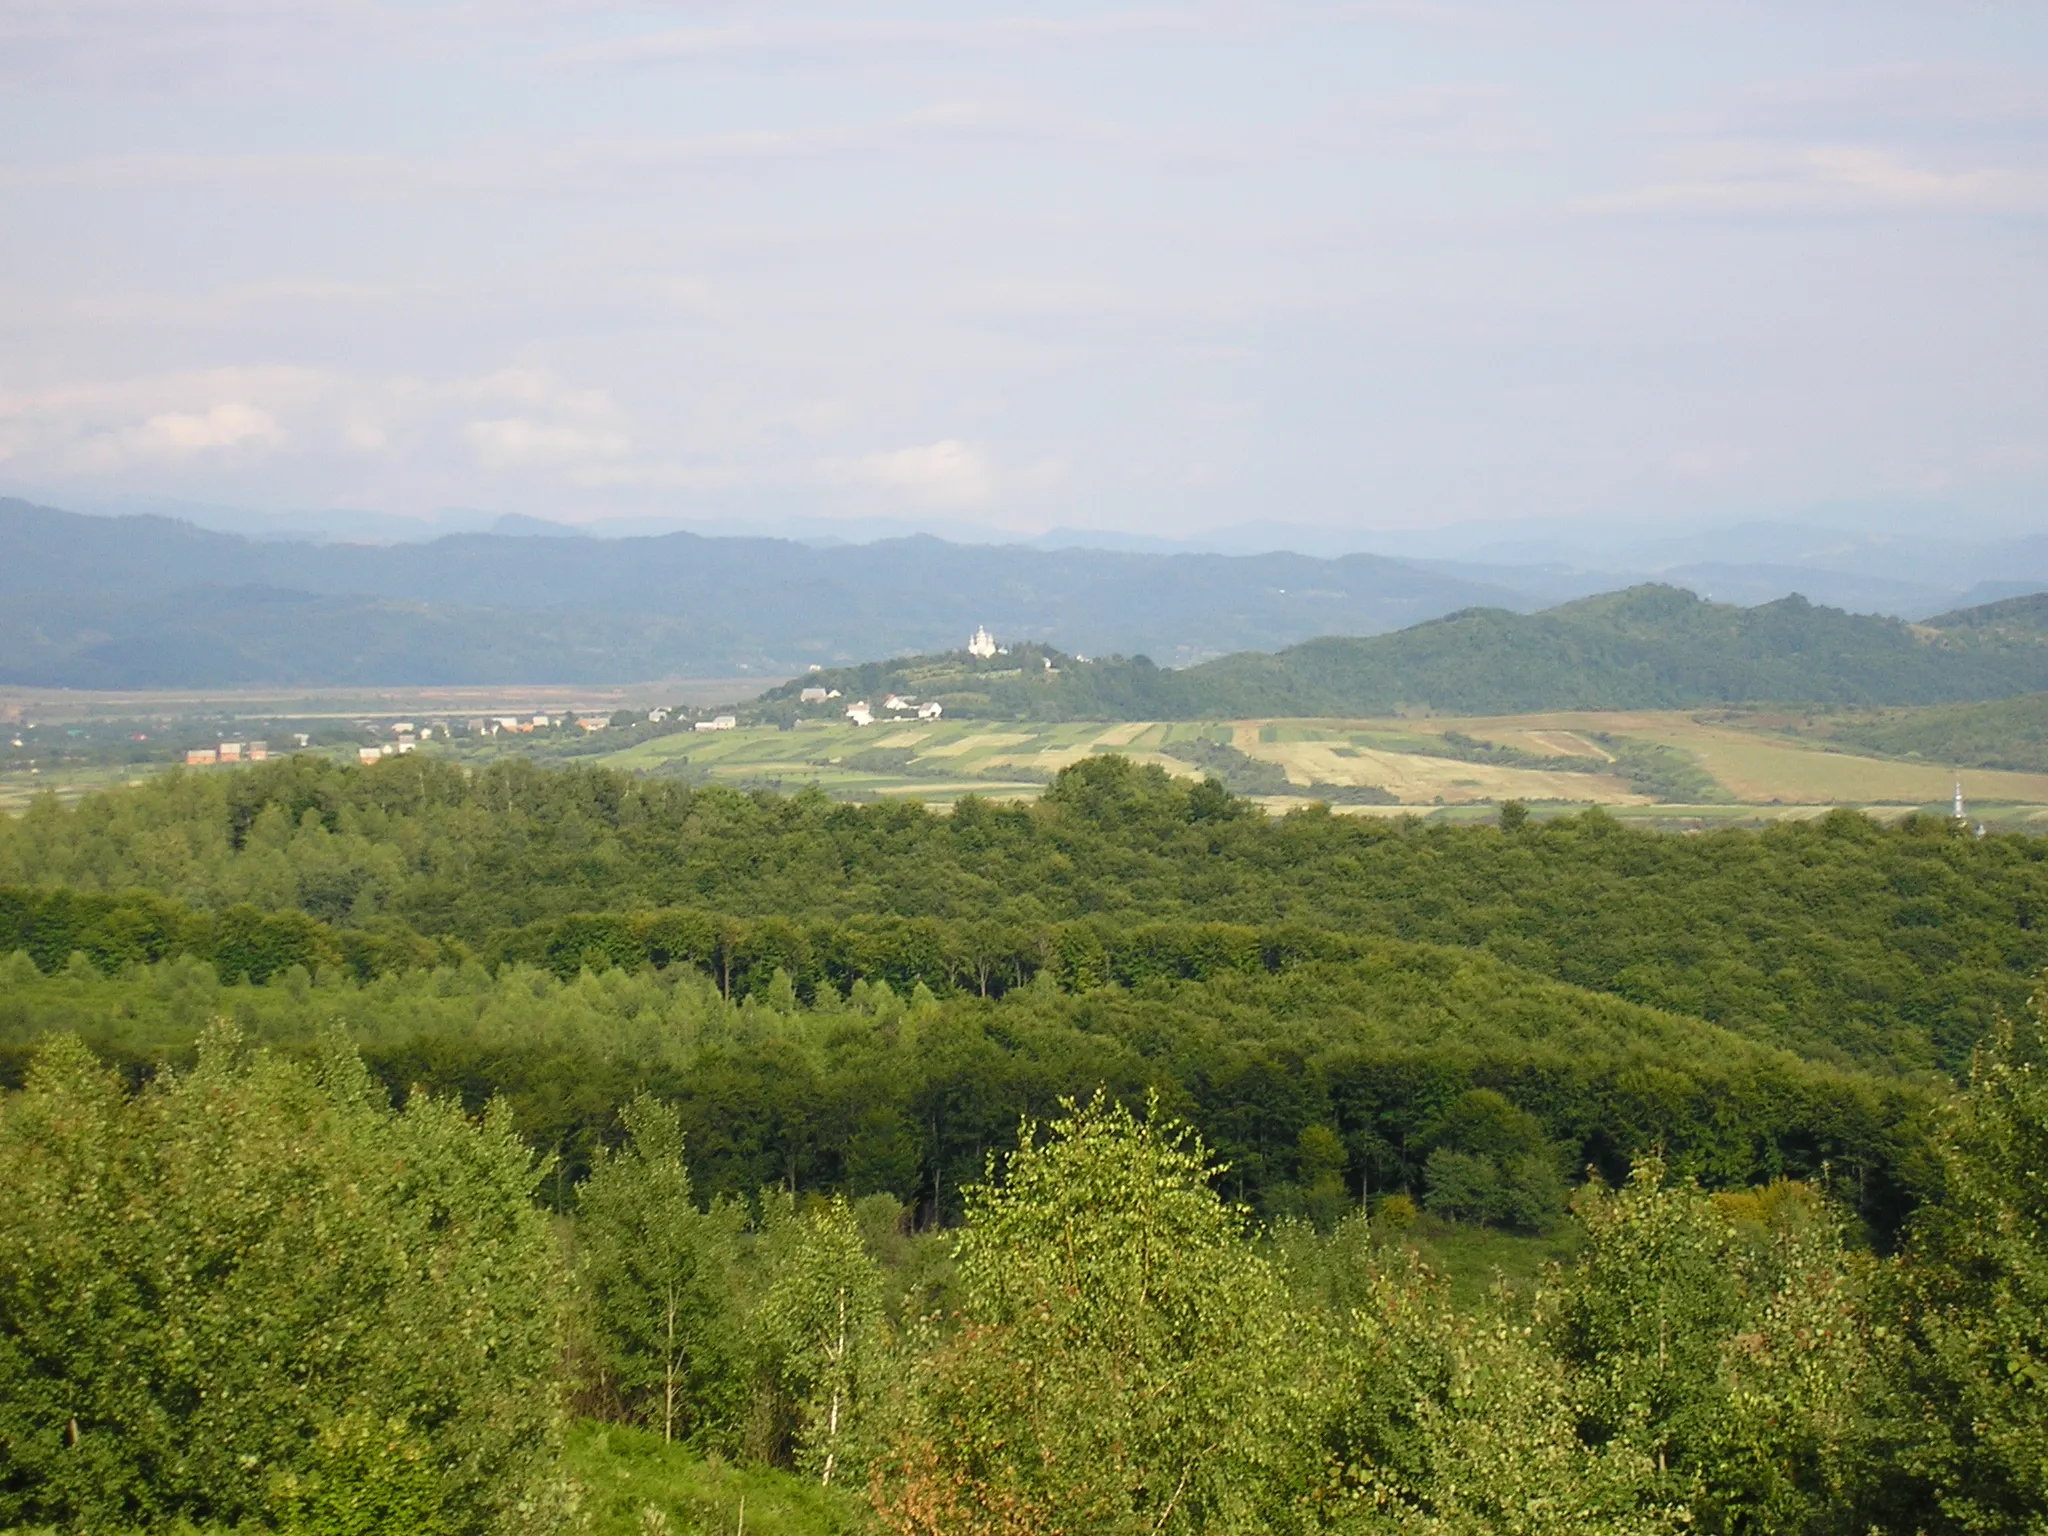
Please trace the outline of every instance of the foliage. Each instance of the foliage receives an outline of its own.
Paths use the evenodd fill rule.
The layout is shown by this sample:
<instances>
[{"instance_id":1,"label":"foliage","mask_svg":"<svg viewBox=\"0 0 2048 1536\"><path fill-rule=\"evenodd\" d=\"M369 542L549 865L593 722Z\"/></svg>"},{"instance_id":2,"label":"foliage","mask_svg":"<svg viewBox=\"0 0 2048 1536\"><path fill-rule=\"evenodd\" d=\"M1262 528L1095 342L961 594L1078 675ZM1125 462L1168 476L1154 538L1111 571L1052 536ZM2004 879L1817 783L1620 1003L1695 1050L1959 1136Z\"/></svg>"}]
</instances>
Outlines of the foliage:
<instances>
[{"instance_id":1,"label":"foliage","mask_svg":"<svg viewBox=\"0 0 2048 1536\"><path fill-rule=\"evenodd\" d=\"M641 1093L622 1112L628 1141L616 1154L602 1152L580 1191L578 1233L597 1357L606 1387L630 1417L659 1431L665 1443L683 1438L704 1446L730 1438L743 1410L744 1368L732 1274L742 1212L722 1202L706 1213L697 1207L684 1157L683 1131L675 1108Z\"/></svg>"},{"instance_id":2,"label":"foliage","mask_svg":"<svg viewBox=\"0 0 2048 1536\"><path fill-rule=\"evenodd\" d=\"M1473 1089L1448 1105L1429 1135L1433 1145L1422 1173L1430 1211L1449 1218L1538 1233L1555 1224L1563 1213L1567 1189L1558 1148L1549 1143L1540 1120L1491 1089Z\"/></svg>"},{"instance_id":3,"label":"foliage","mask_svg":"<svg viewBox=\"0 0 2048 1536\"><path fill-rule=\"evenodd\" d=\"M1228 1192L1269 1216L1300 1215L1327 1225L1362 1197L1425 1189L1427 1160L1443 1144L1513 1161L1537 1152L1574 1173L1591 1163L1620 1178L1632 1148L1658 1143L1714 1188L1823 1174L1824 1163L1878 1231L1894 1230L1923 1188L1925 1086L1797 1058L1702 1024L1544 980L1475 952L1374 940L1348 958L1238 970L1230 934L1183 933L1185 951L1139 933L1126 984L1066 992L1045 979L987 1000L964 988L944 997L857 979L844 995L826 985L804 1006L788 981L734 1001L691 966L583 971L567 980L521 966L413 971L366 983L293 971L265 986L223 986L208 965L183 959L107 979L82 961L46 978L24 955L0 960L0 1068L52 1030L75 1030L135 1078L185 1058L206 1019L228 1013L253 1035L294 1052L311 1051L328 1020L344 1022L373 1070L398 1093L416 1084L480 1104L502 1093L522 1134L557 1161L543 1193L564 1210L599 1146L616 1138L616 1112L642 1090L658 1094L682 1115L699 1195L749 1199L765 1185L861 1197L886 1192L917 1207L919 1221L951 1220L989 1152L1011 1146L1019 1118L1104 1087L1134 1106L1152 1090L1229 1162ZM1207 978L1181 979L1160 957L1206 955Z\"/></svg>"},{"instance_id":4,"label":"foliage","mask_svg":"<svg viewBox=\"0 0 2048 1536\"><path fill-rule=\"evenodd\" d=\"M1288 1299L1278 1275L1243 1242L1243 1215L1216 1198L1206 1150L1153 1115L1141 1120L1099 1098L1039 1130L1028 1126L997 1178L971 1192L960 1260L968 1327L921 1363L918 1412L882 1496L885 1521L902 1531L1086 1529L1105 1532L1273 1530L1295 1444L1297 1405L1289 1384L1292 1344Z\"/></svg>"},{"instance_id":5,"label":"foliage","mask_svg":"<svg viewBox=\"0 0 2048 1536\"><path fill-rule=\"evenodd\" d=\"M771 1203L761 1266L772 1276L759 1305L757 1324L766 1342L772 1378L794 1416L795 1464L824 1483L862 1483L876 1435L869 1421L882 1393L886 1350L882 1306L882 1279L848 1201L839 1195L797 1211L793 1200Z\"/></svg>"},{"instance_id":6,"label":"foliage","mask_svg":"<svg viewBox=\"0 0 2048 1536\"><path fill-rule=\"evenodd\" d=\"M2022 1007L2031 975L2048 962L2048 839L1957 836L1944 820L1883 827L1850 811L1769 830L1668 838L1588 812L1515 832L1303 813L1271 820L1212 785L1190 785L1107 755L1065 769L1042 805L999 807L968 798L945 817L912 805L840 806L812 793L785 798L507 762L472 775L410 756L365 771L299 759L214 775L181 774L0 822L0 882L34 889L0 899L0 948L28 948L49 971L82 949L106 970L182 951L266 973L340 949L340 964L364 976L470 953L576 971L593 949L605 964L690 958L736 993L764 993L780 966L809 998L822 974L843 992L857 975L898 989L1003 991L1049 967L1078 990L1104 981L1097 950L1133 985L1161 969L1147 955L1165 923L1179 928L1174 966L1206 946L1211 922L1327 947L1378 936L1482 948L1521 967L1813 1053L1902 1069L1960 1068L1997 1011ZM125 893L138 889L183 904L182 914Z\"/></svg>"},{"instance_id":7,"label":"foliage","mask_svg":"<svg viewBox=\"0 0 2048 1536\"><path fill-rule=\"evenodd\" d=\"M1904 1279L1902 1377L1915 1412L1904 1434L1911 1448L1903 1459L1921 1480L1934 1509L1920 1512L1933 1528L1973 1533L2041 1528L2048 1515L2048 1172L2048 1073L2041 1044L2048 1021L2048 993L2042 993L2025 1022L2002 1022L1975 1058L1970 1088L1945 1118L1939 1141L1947 1198L1921 1218Z\"/></svg>"},{"instance_id":8,"label":"foliage","mask_svg":"<svg viewBox=\"0 0 2048 1536\"><path fill-rule=\"evenodd\" d=\"M0 1107L0 1175L9 1191L9 1219L0 1226L0 1518L105 1529L176 1521L281 1523L307 1532L475 1532L537 1529L546 1523L559 1276L545 1220L530 1200L536 1171L501 1109L474 1124L451 1102L417 1095L400 1114L389 1110L351 1050L331 1037L311 1067L248 1051L229 1027L205 1035L195 1065L132 1097L72 1039L46 1045L23 1093Z\"/></svg>"},{"instance_id":9,"label":"foliage","mask_svg":"<svg viewBox=\"0 0 2048 1536\"><path fill-rule=\"evenodd\" d=\"M1556 1348L1574 1374L1583 1430L1594 1443L1626 1445L1655 1467L1660 1497L1690 1507L1701 1526L1714 1531L1854 1532L1862 1529L1851 1487L1868 1474L1873 1431L1865 1414L1876 1379L1867 1332L1833 1216L1799 1191L1777 1188L1719 1206L1688 1182L1670 1180L1661 1158L1642 1158L1618 1192L1589 1184L1577 1203L1587 1242L1546 1323ZM1731 1218L1748 1210L1762 1218L1749 1242Z\"/></svg>"},{"instance_id":10,"label":"foliage","mask_svg":"<svg viewBox=\"0 0 2048 1536\"><path fill-rule=\"evenodd\" d=\"M1346 1393L1326 1432L1332 1471L1317 1500L1340 1528L1426 1532L1433 1536L1503 1532L1548 1536L1592 1529L1646 1535L1683 1528L1686 1510L1659 1499L1651 1463L1625 1442L1589 1443L1580 1432L1578 1403L1564 1363L1544 1347L1537 1328L1503 1293L1476 1313L1454 1314L1434 1276L1398 1258L1368 1265L1364 1302L1350 1312L1340 1351Z\"/></svg>"}]
</instances>

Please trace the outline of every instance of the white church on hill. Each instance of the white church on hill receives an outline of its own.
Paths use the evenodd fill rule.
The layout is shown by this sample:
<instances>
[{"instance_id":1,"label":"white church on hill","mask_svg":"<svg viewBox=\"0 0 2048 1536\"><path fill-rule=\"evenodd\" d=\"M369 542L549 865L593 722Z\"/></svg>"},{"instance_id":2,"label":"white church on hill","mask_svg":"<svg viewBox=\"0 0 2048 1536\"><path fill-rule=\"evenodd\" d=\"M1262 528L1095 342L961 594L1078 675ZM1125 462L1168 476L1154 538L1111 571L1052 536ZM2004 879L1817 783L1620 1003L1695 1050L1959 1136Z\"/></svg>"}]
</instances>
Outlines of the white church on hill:
<instances>
[{"instance_id":1,"label":"white church on hill","mask_svg":"<svg viewBox=\"0 0 2048 1536\"><path fill-rule=\"evenodd\" d=\"M998 653L998 648L994 639L985 626L978 626L967 647L970 655L983 659L992 658Z\"/></svg>"}]
</instances>

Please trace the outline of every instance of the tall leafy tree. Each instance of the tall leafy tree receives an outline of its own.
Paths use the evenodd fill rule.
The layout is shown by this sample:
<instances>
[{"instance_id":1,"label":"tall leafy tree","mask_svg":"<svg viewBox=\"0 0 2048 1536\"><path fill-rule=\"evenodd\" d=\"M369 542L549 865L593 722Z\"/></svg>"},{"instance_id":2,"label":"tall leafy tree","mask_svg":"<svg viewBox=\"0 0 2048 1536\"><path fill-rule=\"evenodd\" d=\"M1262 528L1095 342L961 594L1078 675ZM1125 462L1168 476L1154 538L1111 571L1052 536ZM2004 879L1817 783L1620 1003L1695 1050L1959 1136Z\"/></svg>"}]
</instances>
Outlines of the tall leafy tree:
<instances>
[{"instance_id":1,"label":"tall leafy tree","mask_svg":"<svg viewBox=\"0 0 2048 1536\"><path fill-rule=\"evenodd\" d=\"M1581 1432L1581 1407L1567 1367L1541 1341L1537 1321L1514 1298L1498 1291L1488 1305L1461 1316L1447 1307L1441 1285L1415 1268L1388 1267L1379 1274L1369 1305L1354 1317L1351 1344L1355 1399L1346 1419L1339 1472L1354 1486L1353 1504L1334 1503L1331 1513L1363 1515L1363 1525L1440 1536L1557 1536L1594 1530L1618 1536L1652 1536L1684 1529L1688 1511L1659 1487L1652 1461L1624 1440L1590 1445Z\"/></svg>"},{"instance_id":2,"label":"tall leafy tree","mask_svg":"<svg viewBox=\"0 0 2048 1536\"><path fill-rule=\"evenodd\" d=\"M1922 1214L1908 1253L1904 1287L1902 1385L1915 1410L1905 1430L1905 1463L1921 1475L1932 1509L1917 1512L1938 1528L1974 1533L2048 1530L2048 1063L2042 1046L2048 1029L2048 990L2042 991L2023 1022L2001 1021L1976 1056L1968 1090L1949 1111L1939 1139L1947 1198Z\"/></svg>"},{"instance_id":3,"label":"tall leafy tree","mask_svg":"<svg viewBox=\"0 0 2048 1536\"><path fill-rule=\"evenodd\" d=\"M537 1171L502 1110L473 1123L454 1104L417 1094L395 1114L347 1045L330 1038L312 1067L247 1050L232 1029L219 1025L201 1039L196 1066L131 1096L74 1041L59 1037L39 1054L24 1093L0 1106L0 1182L9 1194L0 1228L0 1521L99 1530L193 1522L435 1536L547 1528L559 1287L553 1240L532 1198Z\"/></svg>"},{"instance_id":4,"label":"tall leafy tree","mask_svg":"<svg viewBox=\"0 0 2048 1536\"><path fill-rule=\"evenodd\" d=\"M1299 1442L1291 1308L1279 1275L1245 1242L1243 1211L1223 1203L1210 1184L1217 1172L1197 1139L1154 1115L1141 1119L1099 1097L1042 1128L1026 1126L1017 1151L970 1194L958 1265L966 1300L965 1329L929 1354L922 1371L920 1412L882 1506L896 1530L926 1532L1061 1530L1130 1532L1270 1530L1288 1517Z\"/></svg>"},{"instance_id":5,"label":"tall leafy tree","mask_svg":"<svg viewBox=\"0 0 2048 1536\"><path fill-rule=\"evenodd\" d=\"M671 1440L716 1441L736 1424L744 1394L744 1341L733 1286L733 1265L742 1212L721 1201L707 1211L697 1205L686 1163L680 1119L675 1108L643 1092L622 1112L628 1140L620 1151L602 1155L580 1192L578 1231L593 1339L606 1383L627 1412Z\"/></svg>"},{"instance_id":6,"label":"tall leafy tree","mask_svg":"<svg viewBox=\"0 0 2048 1536\"><path fill-rule=\"evenodd\" d=\"M853 1212L842 1195L798 1211L793 1202L781 1203L765 1234L770 1281L757 1315L778 1386L795 1415L795 1460L826 1485L862 1473L871 1439L868 1420L885 1364L881 1272L867 1249Z\"/></svg>"},{"instance_id":7,"label":"tall leafy tree","mask_svg":"<svg viewBox=\"0 0 2048 1536\"><path fill-rule=\"evenodd\" d=\"M1847 1263L1837 1216L1812 1192L1781 1184L1756 1195L1715 1199L1689 1181L1672 1178L1660 1157L1640 1158L1624 1187L1610 1191L1595 1182L1577 1200L1587 1251L1550 1306L1544 1330L1571 1372L1585 1436L1594 1443L1628 1446L1655 1467L1658 1494L1708 1531L1857 1532L1874 1442L1870 1398L1878 1388L1861 1288Z\"/></svg>"}]
</instances>

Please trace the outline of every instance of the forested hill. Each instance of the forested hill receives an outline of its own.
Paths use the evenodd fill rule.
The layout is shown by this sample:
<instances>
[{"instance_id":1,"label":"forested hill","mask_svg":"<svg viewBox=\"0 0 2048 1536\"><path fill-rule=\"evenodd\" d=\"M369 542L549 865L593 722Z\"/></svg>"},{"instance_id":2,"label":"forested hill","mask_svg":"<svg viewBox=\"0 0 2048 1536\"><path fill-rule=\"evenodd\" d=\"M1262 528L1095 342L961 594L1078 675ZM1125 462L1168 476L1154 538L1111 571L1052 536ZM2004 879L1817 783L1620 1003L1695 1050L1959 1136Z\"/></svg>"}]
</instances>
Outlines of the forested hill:
<instances>
[{"instance_id":1,"label":"forested hill","mask_svg":"<svg viewBox=\"0 0 2048 1536\"><path fill-rule=\"evenodd\" d=\"M909 984L1001 990L1048 967L1100 972L1143 925L1218 923L1475 946L1540 975L1711 1021L1773 1045L1893 1067L1959 1066L1997 1009L2017 1010L2048 957L2048 839L1957 836L1945 821L1889 829L1845 811L1816 823L1682 839L1628 829L1596 813L1520 830L1393 823L1314 812L1273 819L1211 782L1192 786L1108 755L1065 769L1037 805L996 806L968 797L948 816L912 804L840 805L811 790L788 798L510 761L474 774L413 755L364 770L303 756L228 774L173 774L61 807L49 799L0 826L0 886L106 895L144 889L211 912L296 913L356 937L343 946L373 972L381 955L497 955L581 964L586 946L619 960L658 941L586 923L588 915L688 909L756 925L744 957L735 930L709 930L733 986L764 989L779 965L805 990L836 966ZM48 939L45 962L58 967L84 941Z\"/></svg>"},{"instance_id":2,"label":"forested hill","mask_svg":"<svg viewBox=\"0 0 2048 1536\"><path fill-rule=\"evenodd\" d=\"M1298 812L1285 817L1112 755L1075 762L1036 804L852 805L507 761L472 774L415 754L361 766L307 758L161 778L0 823L0 1525L8 1530L607 1535L692 1530L966 1536L1616 1532L1616 1536L1992 1536L2041 1530L2042 1222L2042 1003L2022 1014L2048 952L2048 840L1857 816L1675 839L1598 814L1449 827ZM617 1421L580 1427L575 1461L556 1458L556 1405Z\"/></svg>"},{"instance_id":3,"label":"forested hill","mask_svg":"<svg viewBox=\"0 0 2048 1536\"><path fill-rule=\"evenodd\" d=\"M926 657L812 675L763 696L766 712L788 712L802 687L838 688L844 696L894 689L938 698L954 714L1035 719L1218 718L1389 714L1405 706L1459 714L1519 713L1543 710L1675 708L1758 702L1870 705L1930 704L2010 697L2048 688L2048 595L1955 612L1921 625L1820 607L1796 596L1752 608L1712 603L1675 588L1648 584L1526 616L1498 608L1474 608L1377 637L1323 637L1270 654L1245 652L1174 672L1141 657L1084 663L1028 645L999 658Z\"/></svg>"}]
</instances>

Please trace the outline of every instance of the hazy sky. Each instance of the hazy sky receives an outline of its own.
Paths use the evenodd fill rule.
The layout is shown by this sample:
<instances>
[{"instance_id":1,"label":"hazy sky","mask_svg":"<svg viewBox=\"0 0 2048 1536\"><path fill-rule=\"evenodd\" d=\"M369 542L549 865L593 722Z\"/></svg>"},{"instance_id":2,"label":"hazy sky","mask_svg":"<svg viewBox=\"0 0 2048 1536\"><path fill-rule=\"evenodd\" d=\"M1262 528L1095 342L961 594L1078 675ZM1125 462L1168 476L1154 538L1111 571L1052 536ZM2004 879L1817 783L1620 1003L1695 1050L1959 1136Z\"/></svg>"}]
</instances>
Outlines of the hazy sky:
<instances>
[{"instance_id":1,"label":"hazy sky","mask_svg":"<svg viewBox=\"0 0 2048 1536\"><path fill-rule=\"evenodd\" d=\"M1286 4L822 4L382 3L378 0L0 0L0 487L83 501L130 493L271 508L495 509L568 519L890 514L1037 529L1059 524L1172 534L1256 519L1380 529L1539 515L1673 519L1784 514L1821 502L1924 498L1976 517L2048 510L2048 7L1946 0Z\"/></svg>"}]
</instances>

